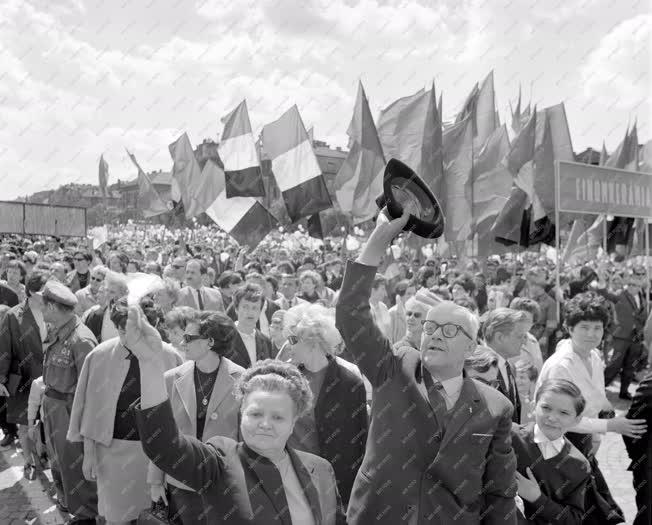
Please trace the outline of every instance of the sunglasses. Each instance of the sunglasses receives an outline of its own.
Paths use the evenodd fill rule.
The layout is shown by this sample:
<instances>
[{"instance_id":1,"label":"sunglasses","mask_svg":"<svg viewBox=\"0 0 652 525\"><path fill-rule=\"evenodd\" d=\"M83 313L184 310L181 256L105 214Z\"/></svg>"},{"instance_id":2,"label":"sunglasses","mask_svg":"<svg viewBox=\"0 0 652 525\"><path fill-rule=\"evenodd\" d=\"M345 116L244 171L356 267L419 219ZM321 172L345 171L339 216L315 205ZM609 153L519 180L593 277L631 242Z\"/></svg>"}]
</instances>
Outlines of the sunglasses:
<instances>
[{"instance_id":1,"label":"sunglasses","mask_svg":"<svg viewBox=\"0 0 652 525\"><path fill-rule=\"evenodd\" d=\"M415 319L419 319L422 317L422 313L420 312L418 312L406 311L406 317L414 317Z\"/></svg>"},{"instance_id":2,"label":"sunglasses","mask_svg":"<svg viewBox=\"0 0 652 525\"><path fill-rule=\"evenodd\" d=\"M429 336L434 334L437 330L437 329L441 328L442 334L445 338L450 339L456 337L460 331L470 339L472 340L474 339L462 326L452 323L448 323L440 324L430 320L422 321L423 327L423 332Z\"/></svg>"},{"instance_id":3,"label":"sunglasses","mask_svg":"<svg viewBox=\"0 0 652 525\"><path fill-rule=\"evenodd\" d=\"M74 258L74 261L81 262L83 262L87 259L81 258Z\"/></svg>"},{"instance_id":4,"label":"sunglasses","mask_svg":"<svg viewBox=\"0 0 652 525\"><path fill-rule=\"evenodd\" d=\"M190 343L195 340L204 339L204 337L200 335L190 334L183 334L183 342L186 343Z\"/></svg>"},{"instance_id":5,"label":"sunglasses","mask_svg":"<svg viewBox=\"0 0 652 525\"><path fill-rule=\"evenodd\" d=\"M95 282L103 282L104 280L103 278L91 277L91 280Z\"/></svg>"}]
</instances>

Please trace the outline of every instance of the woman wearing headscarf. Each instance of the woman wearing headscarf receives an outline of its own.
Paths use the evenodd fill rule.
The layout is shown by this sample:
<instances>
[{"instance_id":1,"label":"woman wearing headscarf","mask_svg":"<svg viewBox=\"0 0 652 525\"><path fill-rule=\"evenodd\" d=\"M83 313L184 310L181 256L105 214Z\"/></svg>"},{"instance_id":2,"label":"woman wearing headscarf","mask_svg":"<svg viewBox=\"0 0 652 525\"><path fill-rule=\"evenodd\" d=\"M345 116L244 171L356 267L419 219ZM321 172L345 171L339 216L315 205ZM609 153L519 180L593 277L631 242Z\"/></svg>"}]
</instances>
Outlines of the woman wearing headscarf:
<instances>
[{"instance_id":1,"label":"woman wearing headscarf","mask_svg":"<svg viewBox=\"0 0 652 525\"><path fill-rule=\"evenodd\" d=\"M215 437L205 443L179 432L167 393L160 355L161 341L159 334L146 320L138 308L131 308L128 330L128 343L138 356L141 373L141 409L137 415L138 428L146 454L162 470L196 490L201 490L205 500L212 503L204 509L208 523L268 525L278 523L338 525L345 523L333 470L327 461L311 454L294 450L286 445L297 419L312 405L312 394L308 383L295 366L271 360L258 362L244 372L235 388L235 394L240 403L242 442L225 437Z\"/></svg>"}]
</instances>

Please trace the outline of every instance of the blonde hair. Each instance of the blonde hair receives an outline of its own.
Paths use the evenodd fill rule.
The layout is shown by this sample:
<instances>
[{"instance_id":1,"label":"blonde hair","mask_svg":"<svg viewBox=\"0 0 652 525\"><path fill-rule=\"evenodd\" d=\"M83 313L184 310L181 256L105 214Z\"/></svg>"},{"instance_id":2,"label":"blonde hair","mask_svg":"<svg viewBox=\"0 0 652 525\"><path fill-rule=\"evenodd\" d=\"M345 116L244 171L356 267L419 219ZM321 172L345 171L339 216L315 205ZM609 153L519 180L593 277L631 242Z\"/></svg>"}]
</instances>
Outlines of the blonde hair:
<instances>
[{"instance_id":1,"label":"blonde hair","mask_svg":"<svg viewBox=\"0 0 652 525\"><path fill-rule=\"evenodd\" d=\"M324 306L318 304L302 303L291 308L285 313L283 324L283 334L286 338L292 335L308 337L314 338L321 342L322 349L327 354L336 355L340 352L341 336L335 325L334 311Z\"/></svg>"}]
</instances>

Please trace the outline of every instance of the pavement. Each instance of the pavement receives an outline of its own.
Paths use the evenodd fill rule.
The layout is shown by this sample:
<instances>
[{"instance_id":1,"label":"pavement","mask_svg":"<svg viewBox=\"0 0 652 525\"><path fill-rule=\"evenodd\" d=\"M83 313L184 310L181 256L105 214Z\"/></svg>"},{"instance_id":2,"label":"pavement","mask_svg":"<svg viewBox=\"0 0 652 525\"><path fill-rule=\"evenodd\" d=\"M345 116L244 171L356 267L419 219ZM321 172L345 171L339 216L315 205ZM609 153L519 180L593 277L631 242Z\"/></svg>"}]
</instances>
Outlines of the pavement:
<instances>
[{"instance_id":1,"label":"pavement","mask_svg":"<svg viewBox=\"0 0 652 525\"><path fill-rule=\"evenodd\" d=\"M23 478L22 455L15 446L0 450L0 525L62 525L69 516L60 513L53 502L47 495L51 482L51 474L47 470L33 482ZM631 473L626 471L629 461L621 436L609 433L605 436L597 456L600 467L614 497L624 511L628 524L632 524L636 511ZM618 415L624 415L630 403L618 399L618 384L607 388L608 396ZM630 392L636 391L634 385Z\"/></svg>"}]
</instances>

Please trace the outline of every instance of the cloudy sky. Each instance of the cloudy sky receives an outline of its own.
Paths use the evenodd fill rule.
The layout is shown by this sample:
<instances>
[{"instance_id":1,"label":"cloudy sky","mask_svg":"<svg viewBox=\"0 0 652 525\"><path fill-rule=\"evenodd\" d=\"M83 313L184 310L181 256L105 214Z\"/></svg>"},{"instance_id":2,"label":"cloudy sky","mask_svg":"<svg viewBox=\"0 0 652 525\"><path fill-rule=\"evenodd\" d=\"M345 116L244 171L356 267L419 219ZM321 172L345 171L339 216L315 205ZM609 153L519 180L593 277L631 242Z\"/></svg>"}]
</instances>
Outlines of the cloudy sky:
<instances>
[{"instance_id":1,"label":"cloudy sky","mask_svg":"<svg viewBox=\"0 0 652 525\"><path fill-rule=\"evenodd\" d=\"M218 140L222 130L220 118L246 96L255 133L296 102L306 125L315 127L315 137L344 147L358 80L363 81L374 114L397 98L436 82L437 91L443 90L444 118L452 118L473 85L494 69L498 109L504 122L509 116L509 101L515 102L520 82L525 96L541 107L565 101L575 151L601 146L603 139L611 152L622 138L628 122L637 118L640 142L650 140L650 75L652 18L647 0L236 0L0 0L0 199L9 199L70 182L96 182L99 155L103 153L110 166L110 181L133 178L136 174L123 149L133 150L145 170L171 168L167 145L186 130L194 144L208 137Z\"/></svg>"}]
</instances>

